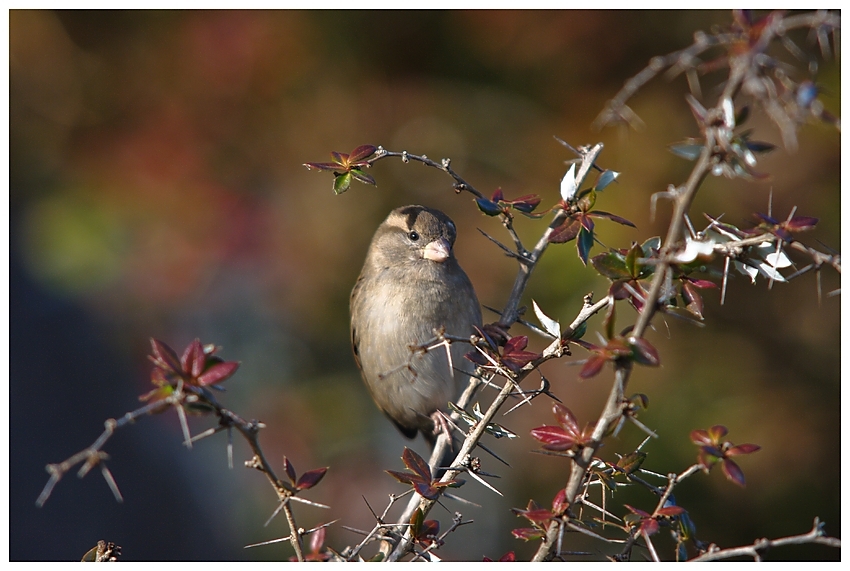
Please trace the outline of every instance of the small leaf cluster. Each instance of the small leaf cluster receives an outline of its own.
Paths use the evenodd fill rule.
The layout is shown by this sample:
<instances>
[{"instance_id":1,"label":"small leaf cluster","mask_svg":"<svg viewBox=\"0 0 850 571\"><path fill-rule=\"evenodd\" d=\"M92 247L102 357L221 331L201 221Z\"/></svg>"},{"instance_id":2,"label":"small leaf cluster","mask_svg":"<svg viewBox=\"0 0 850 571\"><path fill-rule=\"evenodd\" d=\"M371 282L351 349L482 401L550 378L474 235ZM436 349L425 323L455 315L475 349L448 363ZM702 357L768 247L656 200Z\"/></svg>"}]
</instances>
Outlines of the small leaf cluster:
<instances>
[{"instance_id":1,"label":"small leaf cluster","mask_svg":"<svg viewBox=\"0 0 850 571\"><path fill-rule=\"evenodd\" d=\"M319 163L311 162L303 164L309 169L324 170L333 170L335 178L333 187L335 194L340 195L348 190L353 179L365 184L376 186L376 182L373 177L363 172L363 168L371 166L367 159L377 152L377 147L370 145L360 145L348 154L335 151L331 152L332 162L323 162Z\"/></svg>"},{"instance_id":2,"label":"small leaf cluster","mask_svg":"<svg viewBox=\"0 0 850 571\"><path fill-rule=\"evenodd\" d=\"M219 389L216 385L226 380L236 372L241 363L234 361L225 361L214 354L220 349L212 344L204 345L197 338L186 347L181 357L169 346L163 342L151 337L152 355L148 356L154 365L151 374L151 381L157 388L138 398L143 401L154 401L163 399L174 393L180 385L189 385L204 391L207 387Z\"/></svg>"},{"instance_id":3,"label":"small leaf cluster","mask_svg":"<svg viewBox=\"0 0 850 571\"><path fill-rule=\"evenodd\" d=\"M291 463L285 455L283 459L284 464L284 468L290 483L293 491L301 491L309 489L313 487L321 481L328 469L327 467L311 470L304 473L298 478L292 463Z\"/></svg>"},{"instance_id":4,"label":"small leaf cluster","mask_svg":"<svg viewBox=\"0 0 850 571\"><path fill-rule=\"evenodd\" d=\"M626 504L623 506L632 513L625 515L623 519L629 527L636 528L638 533L648 536L655 534L660 528L662 522L668 518L680 516L686 512L683 507L673 505L666 506L657 510L652 514Z\"/></svg>"},{"instance_id":5,"label":"small leaf cluster","mask_svg":"<svg viewBox=\"0 0 850 571\"><path fill-rule=\"evenodd\" d=\"M735 446L729 441L722 440L729 431L724 425L715 425L707 430L699 429L691 432L690 437L693 443L700 447L698 462L706 473L716 464L721 464L722 470L727 479L742 487L746 486L743 471L730 457L748 454L761 450L759 445L747 443Z\"/></svg>"},{"instance_id":6,"label":"small leaf cluster","mask_svg":"<svg viewBox=\"0 0 850 571\"><path fill-rule=\"evenodd\" d=\"M705 146L705 135L708 127L719 127L715 156L719 159L712 169L712 174L716 176L722 175L728 178L744 178L748 180L767 180L770 176L753 169L757 163L756 154L765 154L775 149L774 145L764 142L750 140L752 129L738 133L734 132L735 127L744 123L749 116L749 109L746 105L735 115L731 100L727 99L723 102L724 112L720 118L712 115L693 97L688 95L687 100L697 123L703 135L701 139L689 139L670 145L669 149L673 154L691 161L696 160L702 153Z\"/></svg>"},{"instance_id":7,"label":"small leaf cluster","mask_svg":"<svg viewBox=\"0 0 850 571\"><path fill-rule=\"evenodd\" d=\"M401 472L390 470L385 471L401 483L411 485L416 492L424 498L434 500L438 498L442 490L447 487L459 487L465 482L462 480L450 480L445 483L433 478L427 462L412 449L405 447L402 455L402 459L409 472Z\"/></svg>"},{"instance_id":8,"label":"small leaf cluster","mask_svg":"<svg viewBox=\"0 0 850 571\"><path fill-rule=\"evenodd\" d=\"M445 542L438 537L440 529L440 523L436 520L425 520L422 510L417 508L411 517L410 522L410 530L412 538L418 543L424 547L429 547L434 543L438 548Z\"/></svg>"},{"instance_id":9,"label":"small leaf cluster","mask_svg":"<svg viewBox=\"0 0 850 571\"><path fill-rule=\"evenodd\" d=\"M606 212L598 210L593 210L597 198L597 194L618 178L619 173L605 169L600 173L594 186L579 191L575 171L574 163L567 172L561 183L561 200L558 205L567 215L563 222L552 231L548 238L549 243L565 243L577 238L577 248L579 257L586 266L590 250L595 242L593 218L605 218L627 226L636 227L633 223L622 217Z\"/></svg>"},{"instance_id":10,"label":"small leaf cluster","mask_svg":"<svg viewBox=\"0 0 850 571\"><path fill-rule=\"evenodd\" d=\"M527 528L518 528L512 530L512 535L517 538L527 541L542 539L546 534L548 528L553 520L561 518L566 512L568 507L565 490L561 489L554 497L550 509L540 507L534 500L529 500L526 509L512 508L511 510L518 516L523 517L529 521L533 527Z\"/></svg>"},{"instance_id":11,"label":"small leaf cluster","mask_svg":"<svg viewBox=\"0 0 850 571\"><path fill-rule=\"evenodd\" d=\"M654 237L647 240L641 246L634 242L629 249L612 250L596 256L591 260L591 264L599 273L612 281L608 294L616 300L627 299L636 310L641 311L648 292L640 282L653 275L655 266L651 262L657 254L660 247L660 237Z\"/></svg>"},{"instance_id":12,"label":"small leaf cluster","mask_svg":"<svg viewBox=\"0 0 850 571\"><path fill-rule=\"evenodd\" d=\"M593 425L587 425L581 430L576 418L570 409L558 402L553 402L553 413L558 426L544 425L531 430L532 437L543 443L543 449L561 452L571 450L578 450L585 446L591 440Z\"/></svg>"},{"instance_id":13,"label":"small leaf cluster","mask_svg":"<svg viewBox=\"0 0 850 571\"><path fill-rule=\"evenodd\" d=\"M488 324L481 328L476 328L487 344L483 349L479 346L466 354L465 358L482 367L492 367L496 365L502 366L516 375L528 364L540 358L541 354L525 350L528 343L528 336L517 336L511 337L497 324Z\"/></svg>"},{"instance_id":14,"label":"small leaf cluster","mask_svg":"<svg viewBox=\"0 0 850 571\"><path fill-rule=\"evenodd\" d=\"M496 216L500 215L511 216L510 211L513 209L530 218L541 218L545 213L532 213L540 203L541 199L539 195L533 194L525 195L515 199L509 200L505 199L502 189L498 188L494 193L490 199L482 197L476 198L475 201L479 209L488 216Z\"/></svg>"}]
</instances>

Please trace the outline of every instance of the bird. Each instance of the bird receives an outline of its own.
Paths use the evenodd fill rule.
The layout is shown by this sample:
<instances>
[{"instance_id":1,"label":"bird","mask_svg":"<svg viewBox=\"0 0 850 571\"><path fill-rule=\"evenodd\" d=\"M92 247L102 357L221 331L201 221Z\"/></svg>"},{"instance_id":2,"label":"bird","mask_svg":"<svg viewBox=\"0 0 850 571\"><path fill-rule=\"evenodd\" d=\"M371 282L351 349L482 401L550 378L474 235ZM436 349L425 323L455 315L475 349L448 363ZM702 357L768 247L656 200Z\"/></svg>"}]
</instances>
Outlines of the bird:
<instances>
[{"instance_id":1,"label":"bird","mask_svg":"<svg viewBox=\"0 0 850 571\"><path fill-rule=\"evenodd\" d=\"M374 233L362 270L352 290L350 301L352 351L365 384L378 407L407 438L415 438L419 431L433 447L440 427L437 410L445 409L474 368L473 364L462 356L470 350L468 343L457 342L421 351L414 349L435 339L437 331L449 336L470 337L481 324L481 311L472 283L454 256L453 248L457 234L455 223L444 212L419 205L409 205L394 209Z\"/></svg>"}]
</instances>

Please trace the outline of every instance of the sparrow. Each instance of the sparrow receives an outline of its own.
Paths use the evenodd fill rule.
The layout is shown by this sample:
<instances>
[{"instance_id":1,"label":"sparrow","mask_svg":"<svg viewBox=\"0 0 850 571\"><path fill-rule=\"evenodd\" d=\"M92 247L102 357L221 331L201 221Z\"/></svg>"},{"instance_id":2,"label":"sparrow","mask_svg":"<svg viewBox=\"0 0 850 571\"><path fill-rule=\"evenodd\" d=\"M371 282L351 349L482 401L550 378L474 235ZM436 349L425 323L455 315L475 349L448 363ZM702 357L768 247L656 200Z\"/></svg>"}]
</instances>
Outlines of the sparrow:
<instances>
[{"instance_id":1,"label":"sparrow","mask_svg":"<svg viewBox=\"0 0 850 571\"><path fill-rule=\"evenodd\" d=\"M472 284L451 251L456 238L456 226L448 216L437 210L417 205L410 205L394 209L374 234L365 261L350 298L352 348L355 360L367 388L378 407L406 437L414 438L420 430L432 446L436 439L436 411L447 407L474 368L473 364L463 356L470 348L462 341L430 348L427 352L414 349L432 340L440 330L449 336L469 337L481 323L480 307Z\"/></svg>"}]
</instances>

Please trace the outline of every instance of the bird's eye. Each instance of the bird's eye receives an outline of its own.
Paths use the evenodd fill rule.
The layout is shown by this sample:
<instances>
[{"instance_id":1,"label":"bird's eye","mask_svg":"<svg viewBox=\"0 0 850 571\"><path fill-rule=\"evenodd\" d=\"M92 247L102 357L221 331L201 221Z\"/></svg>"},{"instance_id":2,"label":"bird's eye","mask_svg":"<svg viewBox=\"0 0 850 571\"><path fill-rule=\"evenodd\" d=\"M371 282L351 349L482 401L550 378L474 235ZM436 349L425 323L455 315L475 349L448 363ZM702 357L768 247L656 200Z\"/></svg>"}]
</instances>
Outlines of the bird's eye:
<instances>
[{"instance_id":1,"label":"bird's eye","mask_svg":"<svg viewBox=\"0 0 850 571\"><path fill-rule=\"evenodd\" d=\"M418 232L414 231L410 231L408 234L408 238L412 241L418 241L420 236L419 236Z\"/></svg>"}]
</instances>

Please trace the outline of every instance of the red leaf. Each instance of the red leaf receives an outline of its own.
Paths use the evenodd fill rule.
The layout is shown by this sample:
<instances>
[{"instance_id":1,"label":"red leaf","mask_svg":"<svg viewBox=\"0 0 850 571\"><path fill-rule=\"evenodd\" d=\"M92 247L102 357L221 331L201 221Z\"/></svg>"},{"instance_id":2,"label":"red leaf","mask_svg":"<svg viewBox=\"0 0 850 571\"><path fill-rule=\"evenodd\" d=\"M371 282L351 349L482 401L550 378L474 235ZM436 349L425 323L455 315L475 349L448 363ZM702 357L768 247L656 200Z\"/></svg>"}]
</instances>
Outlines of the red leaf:
<instances>
[{"instance_id":1,"label":"red leaf","mask_svg":"<svg viewBox=\"0 0 850 571\"><path fill-rule=\"evenodd\" d=\"M327 527L321 527L311 534L310 547L312 553L317 553L320 551L325 539L326 531Z\"/></svg>"},{"instance_id":2,"label":"red leaf","mask_svg":"<svg viewBox=\"0 0 850 571\"><path fill-rule=\"evenodd\" d=\"M658 366L660 363L660 359L656 349L654 347L650 342L643 338L632 338L630 342L636 362L649 366Z\"/></svg>"},{"instance_id":3,"label":"red leaf","mask_svg":"<svg viewBox=\"0 0 850 571\"><path fill-rule=\"evenodd\" d=\"M518 514L525 518L534 523L541 523L546 522L552 519L554 515L550 510L544 509L540 509L524 511L519 511Z\"/></svg>"},{"instance_id":4,"label":"red leaf","mask_svg":"<svg viewBox=\"0 0 850 571\"><path fill-rule=\"evenodd\" d=\"M633 513L641 517L642 518L650 518L651 514L642 510L633 507L627 504L624 504L624 507Z\"/></svg>"},{"instance_id":5,"label":"red leaf","mask_svg":"<svg viewBox=\"0 0 850 571\"><path fill-rule=\"evenodd\" d=\"M321 481L328 469L327 467L323 468L315 469L304 473L298 480L296 486L297 490L303 490L310 489Z\"/></svg>"},{"instance_id":6,"label":"red leaf","mask_svg":"<svg viewBox=\"0 0 850 571\"><path fill-rule=\"evenodd\" d=\"M595 217L606 218L618 223L624 225L636 228L635 224L628 220L622 217L603 211L599 211L598 210L587 213L587 216L591 216Z\"/></svg>"},{"instance_id":7,"label":"red leaf","mask_svg":"<svg viewBox=\"0 0 850 571\"><path fill-rule=\"evenodd\" d=\"M228 362L222 362L215 364L198 377L198 383L202 386L214 385L227 379L233 375L241 364L235 361L230 361Z\"/></svg>"},{"instance_id":8,"label":"red leaf","mask_svg":"<svg viewBox=\"0 0 850 571\"><path fill-rule=\"evenodd\" d=\"M499 562L516 562L516 557L514 551L509 551L502 556L499 560ZM492 559L486 556L484 556L482 560L484 562L492 562Z\"/></svg>"},{"instance_id":9,"label":"red leaf","mask_svg":"<svg viewBox=\"0 0 850 571\"><path fill-rule=\"evenodd\" d=\"M580 371L579 376L581 378L587 379L596 376L602 369L608 359L604 355L596 354L588 358Z\"/></svg>"},{"instance_id":10,"label":"red leaf","mask_svg":"<svg viewBox=\"0 0 850 571\"><path fill-rule=\"evenodd\" d=\"M309 169L322 170L334 170L336 171L343 170L343 168L340 164L336 163L326 163L324 162L320 163L308 162L303 165Z\"/></svg>"},{"instance_id":11,"label":"red leaf","mask_svg":"<svg viewBox=\"0 0 850 571\"><path fill-rule=\"evenodd\" d=\"M711 281L691 278L686 278L688 282L696 287L701 289L710 288L718 288L719 286L715 283Z\"/></svg>"},{"instance_id":12,"label":"red leaf","mask_svg":"<svg viewBox=\"0 0 850 571\"><path fill-rule=\"evenodd\" d=\"M785 223L785 227L790 231L799 231L808 230L814 228L818 221L818 218L799 216L801 217L795 217Z\"/></svg>"},{"instance_id":13,"label":"red leaf","mask_svg":"<svg viewBox=\"0 0 850 571\"><path fill-rule=\"evenodd\" d=\"M740 486L745 488L745 480L743 472L735 462L729 459L724 459L722 463L722 469L727 479Z\"/></svg>"},{"instance_id":14,"label":"red leaf","mask_svg":"<svg viewBox=\"0 0 850 571\"><path fill-rule=\"evenodd\" d=\"M669 517L676 516L680 515L686 511L685 509L679 506L667 506L656 511L657 515Z\"/></svg>"},{"instance_id":15,"label":"red leaf","mask_svg":"<svg viewBox=\"0 0 850 571\"><path fill-rule=\"evenodd\" d=\"M384 470L389 474L402 483L410 485L413 485L418 482L422 482L421 478L413 474L406 472L402 472L391 470Z\"/></svg>"},{"instance_id":16,"label":"red leaf","mask_svg":"<svg viewBox=\"0 0 850 571\"><path fill-rule=\"evenodd\" d=\"M414 490L424 498L433 500L439 498L439 489L432 486L428 483L421 481L417 481L413 483Z\"/></svg>"},{"instance_id":17,"label":"red leaf","mask_svg":"<svg viewBox=\"0 0 850 571\"><path fill-rule=\"evenodd\" d=\"M440 525L437 520L427 520L423 523L417 538L418 540L423 543L426 547L435 541L439 533Z\"/></svg>"},{"instance_id":18,"label":"red leaf","mask_svg":"<svg viewBox=\"0 0 850 571\"><path fill-rule=\"evenodd\" d=\"M726 456L733 456L745 454L749 454L757 451L761 448L759 445L747 443L748 444L743 444L732 447L726 451Z\"/></svg>"},{"instance_id":19,"label":"red leaf","mask_svg":"<svg viewBox=\"0 0 850 571\"><path fill-rule=\"evenodd\" d=\"M559 451L563 451L568 450L574 446L576 442L575 437L569 434L561 427L545 425L531 430L531 436L544 444L543 448L548 450Z\"/></svg>"},{"instance_id":20,"label":"red leaf","mask_svg":"<svg viewBox=\"0 0 850 571\"><path fill-rule=\"evenodd\" d=\"M657 520L652 518L641 520L640 531L647 535L652 535L656 533L659 529L659 524Z\"/></svg>"},{"instance_id":21,"label":"red leaf","mask_svg":"<svg viewBox=\"0 0 850 571\"><path fill-rule=\"evenodd\" d=\"M407 468L418 475L421 479L426 480L430 483L432 478L430 469L426 461L413 450L405 447L402 457L403 462Z\"/></svg>"},{"instance_id":22,"label":"red leaf","mask_svg":"<svg viewBox=\"0 0 850 571\"><path fill-rule=\"evenodd\" d=\"M283 459L284 461L284 465L285 471L292 484L294 485L296 481L296 473L294 467L285 455Z\"/></svg>"},{"instance_id":23,"label":"red leaf","mask_svg":"<svg viewBox=\"0 0 850 571\"><path fill-rule=\"evenodd\" d=\"M349 162L353 164L362 161L366 159L375 153L377 149L374 145L361 145L354 149L351 153L349 157Z\"/></svg>"},{"instance_id":24,"label":"red leaf","mask_svg":"<svg viewBox=\"0 0 850 571\"><path fill-rule=\"evenodd\" d=\"M710 435L711 439L714 444L720 443L721 439L728 434L728 430L725 426L721 425L715 425L708 429L708 434Z\"/></svg>"},{"instance_id":25,"label":"red leaf","mask_svg":"<svg viewBox=\"0 0 850 571\"><path fill-rule=\"evenodd\" d=\"M557 402L553 402L553 412L558 423L567 433L576 436L580 435L580 430L577 420L572 412L567 407L562 404Z\"/></svg>"},{"instance_id":26,"label":"red leaf","mask_svg":"<svg viewBox=\"0 0 850 571\"><path fill-rule=\"evenodd\" d=\"M502 358L502 362L512 371L517 372L528 363L535 360L541 356L539 354L522 350L527 346L528 338L525 336L516 336L506 342Z\"/></svg>"},{"instance_id":27,"label":"red leaf","mask_svg":"<svg viewBox=\"0 0 850 571\"><path fill-rule=\"evenodd\" d=\"M552 505L552 510L554 514L560 515L564 514L569 505L566 500L566 489L561 489L556 495L553 500Z\"/></svg>"},{"instance_id":28,"label":"red leaf","mask_svg":"<svg viewBox=\"0 0 850 571\"><path fill-rule=\"evenodd\" d=\"M197 337L184 351L181 360L181 364L184 372L189 374L193 377L197 378L203 371L205 363L205 356L203 352L203 348Z\"/></svg>"},{"instance_id":29,"label":"red leaf","mask_svg":"<svg viewBox=\"0 0 850 571\"><path fill-rule=\"evenodd\" d=\"M511 534L515 537L527 541L541 539L544 535L542 531L538 529L534 528L519 528L512 530Z\"/></svg>"},{"instance_id":30,"label":"red leaf","mask_svg":"<svg viewBox=\"0 0 850 571\"><path fill-rule=\"evenodd\" d=\"M511 201L514 208L525 213L530 213L539 205L542 199L537 195L526 195Z\"/></svg>"},{"instance_id":31,"label":"red leaf","mask_svg":"<svg viewBox=\"0 0 850 571\"><path fill-rule=\"evenodd\" d=\"M517 351L522 351L527 345L528 340L527 336L516 336L508 340L505 344L505 353Z\"/></svg>"},{"instance_id":32,"label":"red leaf","mask_svg":"<svg viewBox=\"0 0 850 571\"><path fill-rule=\"evenodd\" d=\"M703 429L697 429L690 432L690 438L694 444L701 445L708 445L713 443L707 431Z\"/></svg>"},{"instance_id":33,"label":"red leaf","mask_svg":"<svg viewBox=\"0 0 850 571\"><path fill-rule=\"evenodd\" d=\"M549 235L548 241L551 243L566 243L576 238L581 228L581 223L577 220L568 218Z\"/></svg>"},{"instance_id":34,"label":"red leaf","mask_svg":"<svg viewBox=\"0 0 850 571\"><path fill-rule=\"evenodd\" d=\"M504 200L504 196L503 192L501 188L497 188L494 192L491 198L492 202L497 203Z\"/></svg>"},{"instance_id":35,"label":"red leaf","mask_svg":"<svg viewBox=\"0 0 850 571\"><path fill-rule=\"evenodd\" d=\"M703 318L703 300L699 293L697 293L694 285L687 281L683 281L682 286L682 296L686 304L688 310L696 316L701 319Z\"/></svg>"},{"instance_id":36,"label":"red leaf","mask_svg":"<svg viewBox=\"0 0 850 571\"><path fill-rule=\"evenodd\" d=\"M476 364L484 366L491 363L480 353L476 349L465 354L464 357L468 360Z\"/></svg>"},{"instance_id":37,"label":"red leaf","mask_svg":"<svg viewBox=\"0 0 850 571\"><path fill-rule=\"evenodd\" d=\"M161 367L169 370L174 373L178 373L182 372L182 367L179 359L175 351L168 345L154 338L150 338L154 363Z\"/></svg>"}]
</instances>

